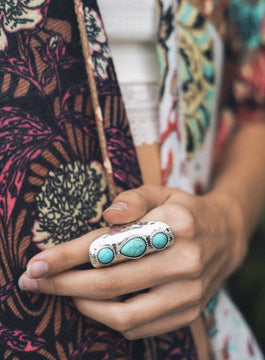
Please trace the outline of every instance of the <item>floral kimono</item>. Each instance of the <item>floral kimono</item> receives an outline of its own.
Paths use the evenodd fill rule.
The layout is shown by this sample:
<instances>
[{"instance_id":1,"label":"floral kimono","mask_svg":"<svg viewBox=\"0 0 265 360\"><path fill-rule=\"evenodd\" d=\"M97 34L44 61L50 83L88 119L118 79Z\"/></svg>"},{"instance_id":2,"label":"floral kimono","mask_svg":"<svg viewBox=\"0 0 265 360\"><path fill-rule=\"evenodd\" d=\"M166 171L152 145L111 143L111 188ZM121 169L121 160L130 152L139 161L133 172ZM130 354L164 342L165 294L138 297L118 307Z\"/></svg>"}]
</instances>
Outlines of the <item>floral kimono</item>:
<instances>
[{"instance_id":1,"label":"floral kimono","mask_svg":"<svg viewBox=\"0 0 265 360\"><path fill-rule=\"evenodd\" d=\"M0 29L0 298L0 355L3 360L52 360L81 359L128 360L197 359L196 347L189 327L161 336L132 342L125 339L118 333L81 315L75 308L71 298L21 292L16 283L30 258L40 251L77 237L106 225L102 217L102 212L118 192L140 186L142 180L128 121L96 0L1 0L0 5L1 24ZM157 46L160 63L160 100L161 170L164 184L194 193L202 193L208 189L213 155L217 158L234 126L247 121L258 121L263 117L265 92L264 77L265 1L223 0L157 0L157 9L160 21ZM204 314L214 359L263 359L256 344L238 312L222 289L209 302ZM223 96L221 117L218 109L223 69L228 79L237 77L233 84L223 80L227 100ZM228 64L223 66L224 49L237 72ZM229 46L225 46L225 36L229 37Z\"/></svg>"}]
</instances>

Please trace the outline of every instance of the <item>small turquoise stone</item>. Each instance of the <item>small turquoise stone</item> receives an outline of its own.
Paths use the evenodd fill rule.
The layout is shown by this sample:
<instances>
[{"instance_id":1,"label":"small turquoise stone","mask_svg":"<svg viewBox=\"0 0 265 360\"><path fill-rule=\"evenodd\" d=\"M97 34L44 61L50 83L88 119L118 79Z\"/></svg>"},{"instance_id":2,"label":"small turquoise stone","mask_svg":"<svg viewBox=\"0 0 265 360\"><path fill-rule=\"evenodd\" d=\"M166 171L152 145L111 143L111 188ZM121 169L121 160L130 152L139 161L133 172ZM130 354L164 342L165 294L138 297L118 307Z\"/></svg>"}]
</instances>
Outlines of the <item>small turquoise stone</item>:
<instances>
[{"instance_id":1,"label":"small turquoise stone","mask_svg":"<svg viewBox=\"0 0 265 360\"><path fill-rule=\"evenodd\" d=\"M141 238L139 237L135 237L128 241L121 249L121 254L128 257L135 258L140 256L143 255L146 250L146 245L145 241Z\"/></svg>"},{"instance_id":2,"label":"small turquoise stone","mask_svg":"<svg viewBox=\"0 0 265 360\"><path fill-rule=\"evenodd\" d=\"M102 248L98 253L97 258L98 256L98 261L103 264L108 264L113 260L114 256L114 255L113 251L109 248Z\"/></svg>"},{"instance_id":3,"label":"small turquoise stone","mask_svg":"<svg viewBox=\"0 0 265 360\"><path fill-rule=\"evenodd\" d=\"M166 235L164 233L160 232L160 233L155 234L152 239L152 245L157 249L161 249L163 248L167 245L168 239Z\"/></svg>"}]
</instances>

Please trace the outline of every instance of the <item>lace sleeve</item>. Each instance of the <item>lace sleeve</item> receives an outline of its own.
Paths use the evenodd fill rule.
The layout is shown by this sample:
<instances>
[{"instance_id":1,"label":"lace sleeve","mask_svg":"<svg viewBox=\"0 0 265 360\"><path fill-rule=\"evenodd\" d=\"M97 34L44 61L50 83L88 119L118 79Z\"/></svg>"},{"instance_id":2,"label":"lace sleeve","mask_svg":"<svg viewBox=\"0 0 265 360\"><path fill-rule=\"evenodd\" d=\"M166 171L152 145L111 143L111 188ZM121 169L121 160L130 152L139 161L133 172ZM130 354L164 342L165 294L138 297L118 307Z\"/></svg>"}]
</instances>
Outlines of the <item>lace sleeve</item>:
<instances>
[{"instance_id":1,"label":"lace sleeve","mask_svg":"<svg viewBox=\"0 0 265 360\"><path fill-rule=\"evenodd\" d=\"M157 85L153 84L120 84L123 97L134 142L135 146L140 146L144 144L151 145L159 141L158 116L159 90Z\"/></svg>"}]
</instances>

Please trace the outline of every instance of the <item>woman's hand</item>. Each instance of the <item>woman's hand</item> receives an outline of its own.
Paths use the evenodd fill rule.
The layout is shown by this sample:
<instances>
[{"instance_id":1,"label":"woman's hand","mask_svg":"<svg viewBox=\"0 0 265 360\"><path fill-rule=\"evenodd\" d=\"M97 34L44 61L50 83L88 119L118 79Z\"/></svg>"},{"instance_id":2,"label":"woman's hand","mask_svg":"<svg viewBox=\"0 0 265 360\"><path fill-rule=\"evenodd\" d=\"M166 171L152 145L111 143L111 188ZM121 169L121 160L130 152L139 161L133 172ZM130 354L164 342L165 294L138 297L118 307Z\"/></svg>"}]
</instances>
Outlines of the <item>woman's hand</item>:
<instances>
[{"instance_id":1,"label":"woman's hand","mask_svg":"<svg viewBox=\"0 0 265 360\"><path fill-rule=\"evenodd\" d=\"M93 240L104 233L108 232L108 228L97 230L70 242L45 251L32 258L28 264L27 273L20 278L19 284L22 289L52 294L72 296L80 312L122 333L127 339L135 339L157 335L171 331L193 322L199 315L205 305L223 281L241 263L246 251L246 241L243 234L243 227L239 207L224 196L220 197L214 193L199 197L178 190L152 185L146 185L137 189L124 192L117 197L111 207L105 211L104 216L110 224L122 224L137 220L144 221L161 221L167 223L174 231L175 241L172 246L160 252L110 267L90 270L71 270L75 266L89 262L89 246ZM112 299L131 293L146 289L149 291L134 295L125 301Z\"/></svg>"}]
</instances>

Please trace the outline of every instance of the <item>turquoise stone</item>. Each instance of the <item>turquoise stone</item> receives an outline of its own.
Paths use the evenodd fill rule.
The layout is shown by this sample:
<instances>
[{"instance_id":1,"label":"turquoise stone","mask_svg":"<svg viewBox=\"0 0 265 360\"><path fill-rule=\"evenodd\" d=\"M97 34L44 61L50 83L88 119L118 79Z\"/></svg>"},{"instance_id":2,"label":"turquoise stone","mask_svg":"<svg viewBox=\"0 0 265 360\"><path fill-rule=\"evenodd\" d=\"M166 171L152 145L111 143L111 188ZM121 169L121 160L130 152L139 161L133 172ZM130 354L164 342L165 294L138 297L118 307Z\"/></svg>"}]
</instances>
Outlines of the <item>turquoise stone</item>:
<instances>
[{"instance_id":1,"label":"turquoise stone","mask_svg":"<svg viewBox=\"0 0 265 360\"><path fill-rule=\"evenodd\" d=\"M163 248L167 245L168 239L166 235L164 233L160 232L160 233L155 234L152 239L152 245L157 249L161 249Z\"/></svg>"},{"instance_id":2,"label":"turquoise stone","mask_svg":"<svg viewBox=\"0 0 265 360\"><path fill-rule=\"evenodd\" d=\"M141 238L140 237L136 237L131 239L121 248L121 254L128 257L133 258L139 257L139 256L143 255L146 250L146 245L145 241Z\"/></svg>"},{"instance_id":3,"label":"turquoise stone","mask_svg":"<svg viewBox=\"0 0 265 360\"><path fill-rule=\"evenodd\" d=\"M98 256L98 261L103 264L108 264L113 260L114 256L114 255L113 251L109 248L102 248L98 253L97 258Z\"/></svg>"}]
</instances>

